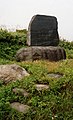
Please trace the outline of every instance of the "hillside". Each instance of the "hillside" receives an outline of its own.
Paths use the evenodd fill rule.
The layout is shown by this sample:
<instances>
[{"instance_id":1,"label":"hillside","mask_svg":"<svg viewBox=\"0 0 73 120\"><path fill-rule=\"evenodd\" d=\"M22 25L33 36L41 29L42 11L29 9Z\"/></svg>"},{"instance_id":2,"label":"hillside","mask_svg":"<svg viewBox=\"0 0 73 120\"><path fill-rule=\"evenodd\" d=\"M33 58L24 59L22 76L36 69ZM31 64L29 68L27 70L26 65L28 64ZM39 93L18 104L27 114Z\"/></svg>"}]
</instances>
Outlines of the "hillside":
<instances>
[{"instance_id":1,"label":"hillside","mask_svg":"<svg viewBox=\"0 0 73 120\"><path fill-rule=\"evenodd\" d=\"M68 42L64 40L60 41L60 46L65 48L67 56L67 58L66 60L62 60L58 62L41 61L27 62L16 62L15 59L15 55L18 49L22 47L26 47L26 35L25 31L21 32L9 33L6 31L0 30L0 64L2 65L7 64L11 64L15 63L26 69L26 70L30 75L26 77L19 81L18 79L16 82L11 82L8 84L4 84L4 83L1 79L0 82L0 120L44 120L72 120L73 118L73 44L72 42ZM28 105L30 107L27 113L20 112L17 110L13 108L11 108L11 103L13 103L14 102L18 102L24 105ZM23 89L27 91L29 94L27 97L20 93L22 92L18 89ZM37 84L42 85L40 84L49 86L45 89L37 88L36 85L39 85ZM12 89L17 88L18 90L17 92L12 91L14 90Z\"/></svg>"}]
</instances>

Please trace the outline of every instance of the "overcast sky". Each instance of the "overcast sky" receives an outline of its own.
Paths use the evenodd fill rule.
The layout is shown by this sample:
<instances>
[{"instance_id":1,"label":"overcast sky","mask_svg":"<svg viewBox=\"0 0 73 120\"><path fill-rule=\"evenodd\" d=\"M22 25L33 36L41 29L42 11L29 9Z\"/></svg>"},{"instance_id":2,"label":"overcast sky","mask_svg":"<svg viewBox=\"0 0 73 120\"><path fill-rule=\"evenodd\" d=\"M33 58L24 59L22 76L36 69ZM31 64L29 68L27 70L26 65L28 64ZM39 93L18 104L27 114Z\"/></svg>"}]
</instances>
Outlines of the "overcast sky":
<instances>
[{"instance_id":1,"label":"overcast sky","mask_svg":"<svg viewBox=\"0 0 73 120\"><path fill-rule=\"evenodd\" d=\"M58 21L58 26L59 36L68 40L73 40L73 0L0 0L0 25L13 26L11 27L18 26L25 28L28 28L28 25L32 16L37 14L48 15L56 16Z\"/></svg>"}]
</instances>

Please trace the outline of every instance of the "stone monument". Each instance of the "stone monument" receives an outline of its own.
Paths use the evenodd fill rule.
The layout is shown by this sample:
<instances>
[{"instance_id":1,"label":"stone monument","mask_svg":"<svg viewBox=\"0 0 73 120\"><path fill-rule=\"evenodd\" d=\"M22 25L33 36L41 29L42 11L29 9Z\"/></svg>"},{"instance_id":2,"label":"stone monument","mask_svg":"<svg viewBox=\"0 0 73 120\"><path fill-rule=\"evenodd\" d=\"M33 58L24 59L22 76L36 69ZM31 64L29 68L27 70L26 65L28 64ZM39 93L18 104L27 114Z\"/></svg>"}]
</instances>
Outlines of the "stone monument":
<instances>
[{"instance_id":1,"label":"stone monument","mask_svg":"<svg viewBox=\"0 0 73 120\"><path fill-rule=\"evenodd\" d=\"M29 24L28 31L28 37L27 42L28 46L57 46L59 42L58 27L58 25L57 18L53 16L38 15L34 15L36 16L33 16Z\"/></svg>"},{"instance_id":2,"label":"stone monument","mask_svg":"<svg viewBox=\"0 0 73 120\"><path fill-rule=\"evenodd\" d=\"M29 47L25 48L21 48L20 51L19 49L16 55L16 60L18 61L35 60L39 60L43 59L41 60L57 61L64 59L66 59L66 54L64 49L58 46L59 42L58 27L58 25L57 18L53 16L38 15L34 15L36 16L33 16L29 24L28 31L27 43Z\"/></svg>"}]
</instances>

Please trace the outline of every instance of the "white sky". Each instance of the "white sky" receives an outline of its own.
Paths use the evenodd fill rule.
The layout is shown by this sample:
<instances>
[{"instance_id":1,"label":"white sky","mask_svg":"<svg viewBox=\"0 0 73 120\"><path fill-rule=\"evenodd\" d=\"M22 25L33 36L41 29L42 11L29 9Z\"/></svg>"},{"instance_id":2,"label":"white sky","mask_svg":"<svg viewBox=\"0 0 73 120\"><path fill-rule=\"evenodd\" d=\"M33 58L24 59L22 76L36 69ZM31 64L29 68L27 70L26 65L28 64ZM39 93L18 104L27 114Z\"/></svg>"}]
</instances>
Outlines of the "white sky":
<instances>
[{"instance_id":1,"label":"white sky","mask_svg":"<svg viewBox=\"0 0 73 120\"><path fill-rule=\"evenodd\" d=\"M56 16L58 21L58 26L59 36L68 40L73 40L73 0L0 0L0 25L4 25L13 27L18 25L24 28L28 28L28 25L32 16L38 14L49 15Z\"/></svg>"}]
</instances>

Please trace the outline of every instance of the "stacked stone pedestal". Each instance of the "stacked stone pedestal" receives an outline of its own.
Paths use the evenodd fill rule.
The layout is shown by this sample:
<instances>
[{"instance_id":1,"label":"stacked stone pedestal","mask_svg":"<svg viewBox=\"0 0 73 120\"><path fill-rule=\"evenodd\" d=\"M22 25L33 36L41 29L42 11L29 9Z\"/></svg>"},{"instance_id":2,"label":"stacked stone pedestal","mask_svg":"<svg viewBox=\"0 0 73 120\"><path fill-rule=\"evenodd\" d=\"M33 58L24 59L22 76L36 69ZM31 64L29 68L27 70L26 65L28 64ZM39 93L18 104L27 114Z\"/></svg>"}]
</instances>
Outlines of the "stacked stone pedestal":
<instances>
[{"instance_id":1,"label":"stacked stone pedestal","mask_svg":"<svg viewBox=\"0 0 73 120\"><path fill-rule=\"evenodd\" d=\"M29 24L28 31L27 41L27 45L31 47L29 47L20 49L17 53L16 56L16 60L18 61L33 60L39 60L43 59L41 60L57 61L64 59L66 59L66 54L64 49L60 47L58 47L59 41L58 29L58 25L57 18L53 16L38 15L34 15L36 16L33 16Z\"/></svg>"},{"instance_id":2,"label":"stacked stone pedestal","mask_svg":"<svg viewBox=\"0 0 73 120\"><path fill-rule=\"evenodd\" d=\"M18 51L16 55L16 60L19 61L33 60L31 61L36 60L45 60L54 61L58 61L64 59L66 59L66 54L64 49L60 47L51 47L53 46L45 47L36 47L38 46L34 47L23 48Z\"/></svg>"}]
</instances>

